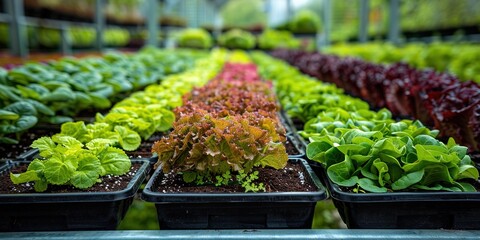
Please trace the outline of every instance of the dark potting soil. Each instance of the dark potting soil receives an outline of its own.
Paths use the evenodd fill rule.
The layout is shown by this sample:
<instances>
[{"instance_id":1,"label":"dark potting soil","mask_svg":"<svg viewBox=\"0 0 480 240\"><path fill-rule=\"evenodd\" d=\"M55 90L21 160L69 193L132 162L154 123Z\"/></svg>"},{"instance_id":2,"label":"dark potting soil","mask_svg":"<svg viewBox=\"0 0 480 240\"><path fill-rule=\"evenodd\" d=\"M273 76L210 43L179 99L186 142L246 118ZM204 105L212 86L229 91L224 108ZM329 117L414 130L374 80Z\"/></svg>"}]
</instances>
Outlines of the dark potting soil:
<instances>
[{"instance_id":1,"label":"dark potting soil","mask_svg":"<svg viewBox=\"0 0 480 240\"><path fill-rule=\"evenodd\" d=\"M288 137L287 138L287 139L285 143L284 143L286 150L287 154L290 155L299 155L300 153L296 147L295 147L294 143L290 141Z\"/></svg>"},{"instance_id":2,"label":"dark potting soil","mask_svg":"<svg viewBox=\"0 0 480 240\"><path fill-rule=\"evenodd\" d=\"M123 175L119 176L107 175L100 178L101 182L96 184L91 187L87 189L79 189L72 186L60 185L49 185L47 191L44 193L58 193L81 192L110 192L119 191L126 188L131 180L135 175L138 170L142 164L138 163L133 163L131 168L129 172ZM35 193L34 186L33 182L30 182L16 185L12 183L9 176L9 172L5 172L0 175L0 194L25 193ZM22 165L12 168L11 173L18 173L25 172L28 166L26 165Z\"/></svg>"},{"instance_id":3,"label":"dark potting soil","mask_svg":"<svg viewBox=\"0 0 480 240\"><path fill-rule=\"evenodd\" d=\"M152 157L152 147L155 142L159 140L164 136L165 136L165 133L158 132L153 134L150 138L142 142L137 150L133 151L126 151L126 154L131 158L147 158Z\"/></svg>"},{"instance_id":4,"label":"dark potting soil","mask_svg":"<svg viewBox=\"0 0 480 240\"><path fill-rule=\"evenodd\" d=\"M253 182L256 184L263 183L267 192L305 192L316 191L316 188L300 163L296 163L288 162L285 168L278 170L269 167L261 168L259 167L252 169L259 172L258 179ZM213 185L204 185L198 186L193 183L185 183L182 179L181 175L173 173L168 173L157 179L153 189L154 191L166 193L186 192L193 193L241 193L245 192L244 188L238 185L231 185L218 187Z\"/></svg>"},{"instance_id":5,"label":"dark potting soil","mask_svg":"<svg viewBox=\"0 0 480 240\"><path fill-rule=\"evenodd\" d=\"M16 157L30 149L30 145L31 145L33 141L43 136L51 136L59 132L61 128L49 127L43 127L39 126L31 129L26 133L22 134L18 144L0 144L0 159L15 159Z\"/></svg>"}]
</instances>

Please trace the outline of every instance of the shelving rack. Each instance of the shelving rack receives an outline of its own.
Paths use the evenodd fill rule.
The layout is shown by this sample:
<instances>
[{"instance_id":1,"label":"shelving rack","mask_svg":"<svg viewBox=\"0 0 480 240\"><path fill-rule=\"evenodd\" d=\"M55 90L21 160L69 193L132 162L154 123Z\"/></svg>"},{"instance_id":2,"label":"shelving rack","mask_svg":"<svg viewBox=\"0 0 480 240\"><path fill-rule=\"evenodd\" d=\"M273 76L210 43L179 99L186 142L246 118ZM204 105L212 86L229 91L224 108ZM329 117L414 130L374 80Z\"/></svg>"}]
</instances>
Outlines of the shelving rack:
<instances>
[{"instance_id":1,"label":"shelving rack","mask_svg":"<svg viewBox=\"0 0 480 240\"><path fill-rule=\"evenodd\" d=\"M285 239L480 239L480 230L471 231L451 230L375 230L334 229L324 230L302 229L300 230L196 230L174 231L85 231L63 232L24 232L0 233L0 238L15 239L99 239L172 239ZM72 50L67 37L67 29L73 23L69 21L36 18L25 16L23 10L23 0L3 0L6 12L0 14L0 22L9 23L10 50L13 55L24 57L28 55L27 36L21 29L26 26L47 26L61 31L61 52L65 54L71 54ZM156 46L161 45L156 38L157 34L161 29L156 19L160 18L157 8L158 0L147 0L149 5L149 12L145 26L149 34L147 43ZM97 11L105 6L105 0L96 0L96 9L93 23L77 23L86 26L94 27L97 31L95 49L103 52L102 34L107 25L103 11ZM398 43L400 33L398 7L400 0L390 0L389 41ZM367 28L368 30L369 0L360 0L360 10L359 41L364 42L368 41ZM326 7L322 15L325 27L323 32L318 36L322 35L322 45L328 45L331 28L331 13L330 9L332 0L325 0ZM218 36L221 25L220 17L218 13L221 6L226 1L218 0L209 0L214 5L215 33ZM165 27L164 30L168 33L179 29L176 27ZM472 39L480 39L480 35L471 35ZM291 4L287 4L291 15Z\"/></svg>"},{"instance_id":2,"label":"shelving rack","mask_svg":"<svg viewBox=\"0 0 480 240\"><path fill-rule=\"evenodd\" d=\"M157 230L147 231L90 231L68 232L33 232L11 233L0 233L0 238L17 239L57 240L78 239L106 239L125 240L129 239L136 240L150 239L167 240L187 239L196 240L224 239L235 240L249 240L251 239L260 240L264 239L291 240L299 239L304 240L315 239L319 240L328 239L342 239L347 240L376 239L380 240L389 239L429 240L466 239L479 239L480 231L423 230L352 230L340 230L336 229L320 230L297 229L295 230L167 230L161 231Z\"/></svg>"}]
</instances>

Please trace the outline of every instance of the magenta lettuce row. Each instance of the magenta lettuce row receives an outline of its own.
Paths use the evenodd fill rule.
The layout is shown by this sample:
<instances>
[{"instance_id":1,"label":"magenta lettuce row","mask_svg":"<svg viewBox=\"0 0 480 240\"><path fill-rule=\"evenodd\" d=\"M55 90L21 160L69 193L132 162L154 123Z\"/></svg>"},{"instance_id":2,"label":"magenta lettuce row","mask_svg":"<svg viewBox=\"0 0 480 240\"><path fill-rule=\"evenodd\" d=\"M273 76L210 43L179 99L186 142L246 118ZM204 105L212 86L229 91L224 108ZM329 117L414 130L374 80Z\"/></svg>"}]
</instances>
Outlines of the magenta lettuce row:
<instances>
[{"instance_id":1,"label":"magenta lettuce row","mask_svg":"<svg viewBox=\"0 0 480 240\"><path fill-rule=\"evenodd\" d=\"M370 63L354 58L341 58L336 56L317 53L309 53L300 51L278 50L271 54L282 59L299 68L302 72L327 82L331 82L344 89L348 93L362 98L377 108L386 107L391 110L394 115L401 116L410 116L421 121L426 124L440 130L440 137L454 137L460 144L468 146L471 152L480 150L480 86L476 83L459 81L456 77L446 73L440 73L430 70L417 70L405 64L398 63L388 66Z\"/></svg>"}]
</instances>

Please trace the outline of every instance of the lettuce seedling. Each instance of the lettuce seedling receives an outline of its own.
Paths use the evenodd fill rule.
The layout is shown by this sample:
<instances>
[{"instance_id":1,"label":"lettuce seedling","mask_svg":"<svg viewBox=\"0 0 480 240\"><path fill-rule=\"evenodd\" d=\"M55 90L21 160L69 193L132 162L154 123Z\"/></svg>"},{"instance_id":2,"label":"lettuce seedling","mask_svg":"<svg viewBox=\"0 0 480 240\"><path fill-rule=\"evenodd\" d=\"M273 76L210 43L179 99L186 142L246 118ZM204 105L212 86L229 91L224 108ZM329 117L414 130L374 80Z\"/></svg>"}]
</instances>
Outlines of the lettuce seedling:
<instances>
[{"instance_id":1,"label":"lettuce seedling","mask_svg":"<svg viewBox=\"0 0 480 240\"><path fill-rule=\"evenodd\" d=\"M71 185L77 188L84 189L89 188L99 181L100 176L104 176L109 174L116 175L121 175L129 171L131 166L131 162L127 155L120 149L110 146L110 140L97 138L92 140L85 145L73 137L64 135L58 135L51 137L42 137L34 141L31 146L35 148L39 149L41 158L34 159L29 165L26 172L18 174L9 173L13 184L17 184L34 181L34 189L38 192L43 192L47 190L49 184L56 185Z\"/></svg>"},{"instance_id":2,"label":"lettuce seedling","mask_svg":"<svg viewBox=\"0 0 480 240\"><path fill-rule=\"evenodd\" d=\"M268 166L278 169L285 167L288 157L284 146L280 141L280 137L275 130L275 121L265 117L259 126L250 125L248 120L238 116L232 116L221 118L215 118L205 111L199 109L195 112L186 113L174 123L174 128L168 137L156 142L153 146L152 151L158 154L158 161L154 167L162 166L164 172L189 172L203 174L220 175L228 171L243 171L249 173L254 166ZM196 177L191 178L191 174L187 174L189 177L188 182L194 181Z\"/></svg>"}]
</instances>

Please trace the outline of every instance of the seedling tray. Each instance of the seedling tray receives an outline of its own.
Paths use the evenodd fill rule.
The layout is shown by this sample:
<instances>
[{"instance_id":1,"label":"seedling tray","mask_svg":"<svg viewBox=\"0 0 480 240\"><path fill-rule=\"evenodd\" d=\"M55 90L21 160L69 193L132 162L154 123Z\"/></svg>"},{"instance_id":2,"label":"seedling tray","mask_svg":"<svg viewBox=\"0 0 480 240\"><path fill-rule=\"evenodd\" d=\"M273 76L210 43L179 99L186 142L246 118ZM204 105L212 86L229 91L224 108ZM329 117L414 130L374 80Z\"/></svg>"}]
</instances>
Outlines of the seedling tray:
<instances>
[{"instance_id":1,"label":"seedling tray","mask_svg":"<svg viewBox=\"0 0 480 240\"><path fill-rule=\"evenodd\" d=\"M292 144L292 145L295 149L297 153L295 154L291 154L289 153L288 157L291 158L301 158L305 156L305 146L300 140L298 135L293 133L287 134L287 136L288 141Z\"/></svg>"},{"instance_id":2,"label":"seedling tray","mask_svg":"<svg viewBox=\"0 0 480 240\"><path fill-rule=\"evenodd\" d=\"M480 193L476 192L463 193L453 192L406 192L384 193L352 193L343 191L339 186L335 184L329 179L324 171L322 175L335 205L341 217L349 228L376 229L480 229Z\"/></svg>"},{"instance_id":3,"label":"seedling tray","mask_svg":"<svg viewBox=\"0 0 480 240\"><path fill-rule=\"evenodd\" d=\"M126 188L120 191L112 192L86 192L64 193L34 193L12 194L0 194L0 231L53 231L76 230L102 230L115 229L124 216L132 201L135 194L146 177L146 172L150 165L149 160L132 160L132 163L140 163L142 164L135 175ZM0 168L1 173L7 171L12 167L26 162L14 162L13 164Z\"/></svg>"},{"instance_id":4,"label":"seedling tray","mask_svg":"<svg viewBox=\"0 0 480 240\"><path fill-rule=\"evenodd\" d=\"M162 169L157 169L143 191L142 198L147 201L155 203L157 211L160 229L236 229L283 228L311 228L314 210L316 202L327 198L326 191L305 160L296 158L288 161L300 162L305 170L305 177L309 178L318 190L314 192L286 192L264 193L168 193L154 192L158 179L163 177Z\"/></svg>"}]
</instances>

